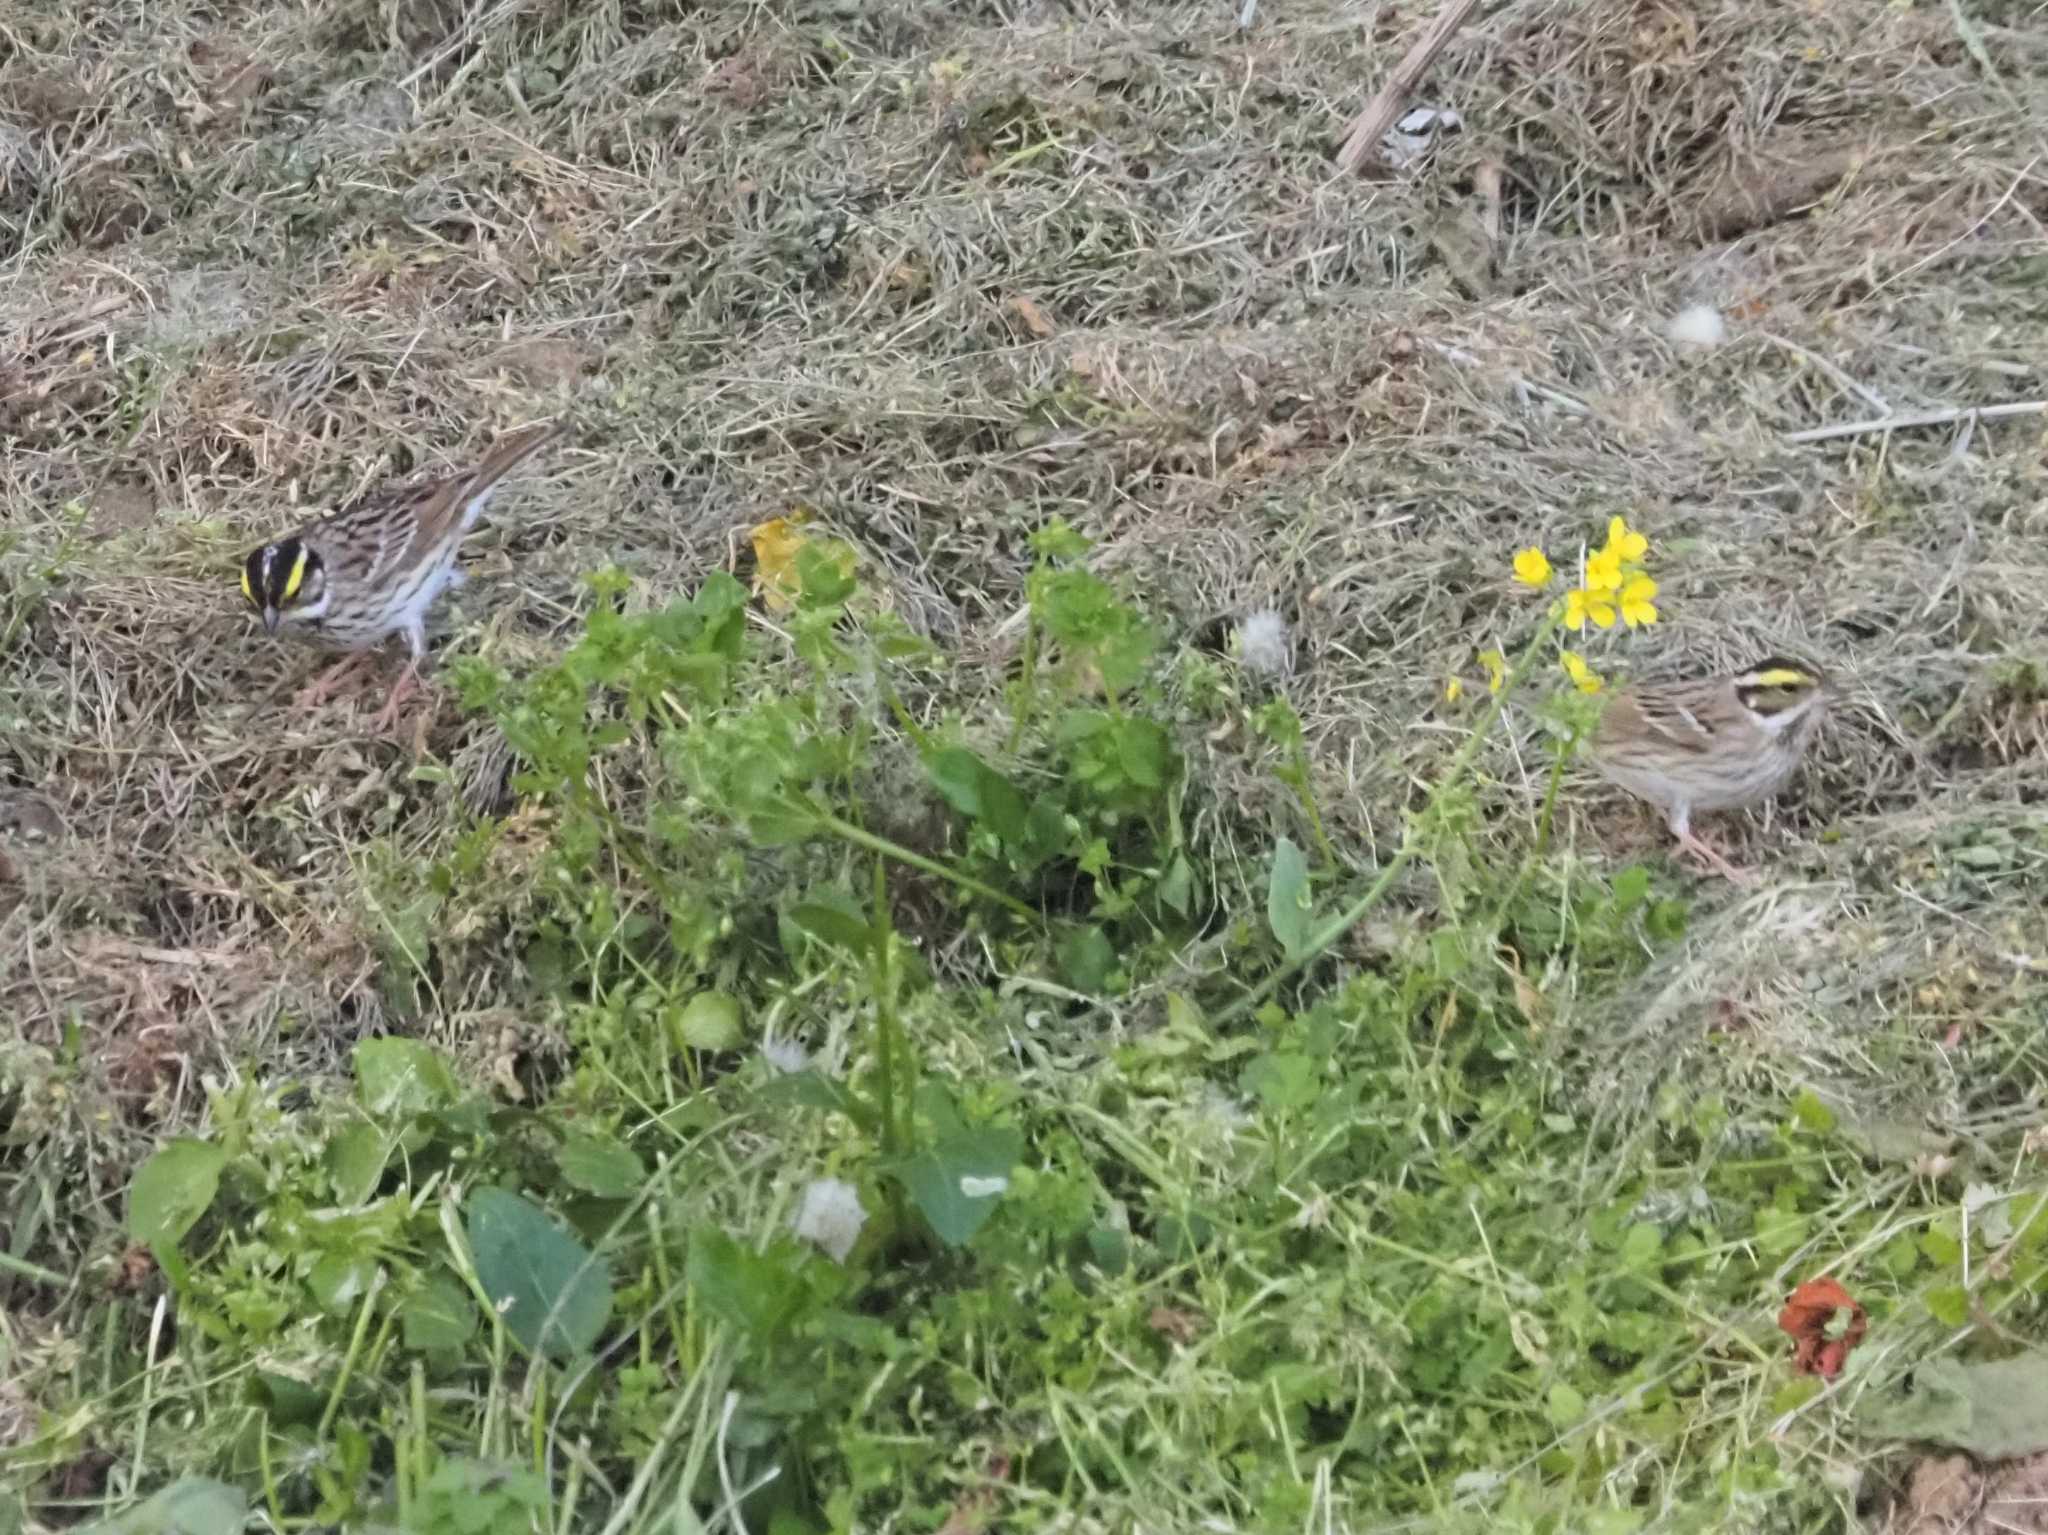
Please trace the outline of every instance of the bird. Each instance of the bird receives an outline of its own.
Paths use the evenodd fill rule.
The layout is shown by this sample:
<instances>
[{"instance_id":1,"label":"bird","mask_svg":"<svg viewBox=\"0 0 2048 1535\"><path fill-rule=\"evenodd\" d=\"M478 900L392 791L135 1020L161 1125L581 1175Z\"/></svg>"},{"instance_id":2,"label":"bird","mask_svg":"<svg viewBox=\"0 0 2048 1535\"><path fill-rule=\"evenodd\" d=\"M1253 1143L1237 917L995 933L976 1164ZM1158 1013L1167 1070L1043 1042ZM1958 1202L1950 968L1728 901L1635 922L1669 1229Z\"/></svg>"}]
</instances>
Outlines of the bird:
<instances>
[{"instance_id":1,"label":"bird","mask_svg":"<svg viewBox=\"0 0 2048 1535\"><path fill-rule=\"evenodd\" d=\"M1750 878L1691 832L1691 814L1743 807L1775 795L1791 779L1837 691L1819 669L1779 656L1768 656L1745 670L1707 680L1628 686L1617 691L1603 711L1590 747L1593 763L1608 780L1662 809L1680 847L1735 883Z\"/></svg>"},{"instance_id":2,"label":"bird","mask_svg":"<svg viewBox=\"0 0 2048 1535\"><path fill-rule=\"evenodd\" d=\"M502 435L473 467L414 484L373 491L247 554L242 565L241 590L272 636L282 629L350 653L299 694L300 707L315 705L331 693L338 681L392 635L403 635L411 658L371 728L380 734L396 720L397 705L416 680L426 652L425 619L442 592L464 580L454 564L460 544L476 522L499 481L565 430L561 422L542 422Z\"/></svg>"}]
</instances>

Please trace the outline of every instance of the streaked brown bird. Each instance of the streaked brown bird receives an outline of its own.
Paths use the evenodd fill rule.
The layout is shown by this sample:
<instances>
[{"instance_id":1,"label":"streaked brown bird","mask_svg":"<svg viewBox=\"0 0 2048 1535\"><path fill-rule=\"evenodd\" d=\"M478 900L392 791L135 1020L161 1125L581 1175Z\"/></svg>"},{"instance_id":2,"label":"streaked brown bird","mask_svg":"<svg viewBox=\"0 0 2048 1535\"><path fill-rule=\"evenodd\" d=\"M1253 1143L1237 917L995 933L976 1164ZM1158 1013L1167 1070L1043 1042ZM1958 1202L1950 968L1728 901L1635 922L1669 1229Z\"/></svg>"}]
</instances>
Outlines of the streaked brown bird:
<instances>
[{"instance_id":1,"label":"streaked brown bird","mask_svg":"<svg viewBox=\"0 0 2048 1535\"><path fill-rule=\"evenodd\" d=\"M414 685L426 650L425 619L442 592L463 580L454 563L462 540L475 525L499 480L564 431L560 423L547 421L502 436L474 467L417 484L375 491L251 552L243 563L241 590L272 635L282 629L350 653L298 695L301 705L318 704L370 652L393 634L404 635L411 658L371 728L380 733L394 723L399 702Z\"/></svg>"},{"instance_id":2,"label":"streaked brown bird","mask_svg":"<svg viewBox=\"0 0 2048 1535\"><path fill-rule=\"evenodd\" d=\"M1681 847L1732 881L1748 877L1691 832L1691 814L1737 808L1759 802L1780 791L1793 775L1819 727L1836 690L1817 669L1774 655L1739 673L1703 681L1624 687L1607 703L1590 748L1595 765L1610 781L1661 808Z\"/></svg>"}]
</instances>

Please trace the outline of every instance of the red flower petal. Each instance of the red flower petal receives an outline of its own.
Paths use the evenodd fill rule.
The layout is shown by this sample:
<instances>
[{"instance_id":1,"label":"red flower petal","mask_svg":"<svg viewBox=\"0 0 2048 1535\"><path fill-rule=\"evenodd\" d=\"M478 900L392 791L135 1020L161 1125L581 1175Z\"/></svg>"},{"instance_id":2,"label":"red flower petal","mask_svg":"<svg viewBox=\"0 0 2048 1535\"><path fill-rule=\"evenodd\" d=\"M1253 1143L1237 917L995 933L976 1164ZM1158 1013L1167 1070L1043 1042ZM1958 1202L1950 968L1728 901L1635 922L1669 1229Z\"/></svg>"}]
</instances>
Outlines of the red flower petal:
<instances>
[{"instance_id":1,"label":"red flower petal","mask_svg":"<svg viewBox=\"0 0 2048 1535\"><path fill-rule=\"evenodd\" d=\"M1824 1277L1806 1282L1797 1287L1779 1315L1778 1326L1794 1340L1793 1366L1796 1371L1832 1378L1839 1373L1850 1352L1867 1333L1867 1318L1864 1310L1835 1279ZM1848 1321L1838 1337L1828 1337L1830 1323L1840 1311L1848 1311Z\"/></svg>"}]
</instances>

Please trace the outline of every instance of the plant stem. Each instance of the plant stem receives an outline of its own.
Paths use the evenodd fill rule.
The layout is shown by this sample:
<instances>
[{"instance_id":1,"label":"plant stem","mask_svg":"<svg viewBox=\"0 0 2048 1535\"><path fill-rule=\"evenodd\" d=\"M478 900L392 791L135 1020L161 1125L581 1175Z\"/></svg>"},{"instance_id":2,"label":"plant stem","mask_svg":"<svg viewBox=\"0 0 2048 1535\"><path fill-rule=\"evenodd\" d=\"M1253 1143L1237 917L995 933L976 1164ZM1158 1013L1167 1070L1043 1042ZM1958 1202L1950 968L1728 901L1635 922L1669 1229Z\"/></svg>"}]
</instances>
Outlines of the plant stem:
<instances>
[{"instance_id":1,"label":"plant stem","mask_svg":"<svg viewBox=\"0 0 2048 1535\"><path fill-rule=\"evenodd\" d=\"M1341 867L1335 849L1328 836L1311 786L1309 762L1304 742L1297 733L1293 748L1294 786L1308 821L1313 836L1326 867L1335 872Z\"/></svg>"},{"instance_id":2,"label":"plant stem","mask_svg":"<svg viewBox=\"0 0 2048 1535\"><path fill-rule=\"evenodd\" d=\"M879 855L872 864L873 946L870 957L871 983L875 1007L877 1078L876 1092L881 1146L884 1155L893 1158L901 1153L896 1116L896 1074L894 1013L890 982L890 958L891 932L887 906L885 864Z\"/></svg>"},{"instance_id":3,"label":"plant stem","mask_svg":"<svg viewBox=\"0 0 2048 1535\"><path fill-rule=\"evenodd\" d=\"M933 875L997 903L1026 921L1037 922L1040 914L1029 906L975 878L878 836L829 812L806 807L821 828L857 846Z\"/></svg>"},{"instance_id":4,"label":"plant stem","mask_svg":"<svg viewBox=\"0 0 2048 1535\"><path fill-rule=\"evenodd\" d=\"M1376 907L1394 881L1419 850L1412 828L1400 847L1363 895L1310 940L1303 950L1274 971L1254 989L1222 1011L1214 1021L1220 1027L1260 1007L1278 988L1332 947ZM1452 761L1446 773L1431 792L1429 803L1433 804L1463 779L1476 757L1478 749L1503 710L1508 697L1533 662L1539 648L1552 637L1556 619L1546 619L1514 665L1507 680Z\"/></svg>"},{"instance_id":5,"label":"plant stem","mask_svg":"<svg viewBox=\"0 0 2048 1535\"><path fill-rule=\"evenodd\" d=\"M1020 747L1034 706L1038 643L1036 611L1027 605L1024 636L1020 660L1020 668L1012 728L1006 747L1006 754L1014 755Z\"/></svg>"},{"instance_id":6,"label":"plant stem","mask_svg":"<svg viewBox=\"0 0 2048 1535\"><path fill-rule=\"evenodd\" d=\"M1557 747L1534 842L1529 852L1521 861L1514 879L1496 906L1486 932L1489 940L1499 933L1507 913L1519 898L1533 869L1547 851L1564 770L1580 741L1582 732L1575 730L1571 736Z\"/></svg>"}]
</instances>

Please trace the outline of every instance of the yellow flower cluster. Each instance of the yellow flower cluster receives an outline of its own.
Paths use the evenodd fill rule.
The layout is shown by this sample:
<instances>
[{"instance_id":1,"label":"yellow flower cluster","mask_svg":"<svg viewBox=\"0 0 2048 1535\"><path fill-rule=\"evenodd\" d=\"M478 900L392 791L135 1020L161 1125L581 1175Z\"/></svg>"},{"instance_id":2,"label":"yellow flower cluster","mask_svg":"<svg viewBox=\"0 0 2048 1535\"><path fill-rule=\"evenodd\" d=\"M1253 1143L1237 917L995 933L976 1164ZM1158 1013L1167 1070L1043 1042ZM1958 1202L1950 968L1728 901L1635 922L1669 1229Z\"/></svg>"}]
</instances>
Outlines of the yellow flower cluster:
<instances>
[{"instance_id":1,"label":"yellow flower cluster","mask_svg":"<svg viewBox=\"0 0 2048 1535\"><path fill-rule=\"evenodd\" d=\"M1657 623L1657 584L1642 568L1650 546L1645 535L1629 527L1624 517L1611 518L1605 546L1586 558L1582 583L1568 590L1556 615L1574 633L1582 632L1589 623L1600 629L1611 629L1618 620L1631 629ZM1530 547L1515 555L1513 569L1518 582L1539 591L1550 585L1556 573L1541 548ZM1576 651L1563 651L1560 661L1573 684L1582 692L1594 693L1603 686L1602 680Z\"/></svg>"},{"instance_id":2,"label":"yellow flower cluster","mask_svg":"<svg viewBox=\"0 0 2048 1535\"><path fill-rule=\"evenodd\" d=\"M1611 519L1606 545L1586 559L1583 585L1567 591L1562 618L1567 628L1579 633L1589 621L1601 629L1612 628L1618 618L1630 628L1655 624L1659 618L1654 602L1659 587L1643 570L1642 563L1648 551L1648 539L1618 516ZM1547 586L1555 573L1543 551L1533 547L1517 553L1514 562L1515 578L1536 590Z\"/></svg>"}]
</instances>

